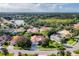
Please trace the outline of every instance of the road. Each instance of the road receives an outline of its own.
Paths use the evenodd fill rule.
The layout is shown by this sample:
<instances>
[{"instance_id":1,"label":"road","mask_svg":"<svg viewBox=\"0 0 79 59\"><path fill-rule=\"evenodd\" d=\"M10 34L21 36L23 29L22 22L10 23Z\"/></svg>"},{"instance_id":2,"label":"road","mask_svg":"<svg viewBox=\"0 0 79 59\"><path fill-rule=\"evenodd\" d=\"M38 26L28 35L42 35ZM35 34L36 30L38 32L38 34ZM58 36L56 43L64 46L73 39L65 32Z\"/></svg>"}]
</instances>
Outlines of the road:
<instances>
[{"instance_id":1,"label":"road","mask_svg":"<svg viewBox=\"0 0 79 59\"><path fill-rule=\"evenodd\" d=\"M33 51L29 50L15 50L14 51L13 46L8 46L8 48L7 48L9 52L14 53L15 56L17 56L19 51L20 52L23 54L27 53L28 54L32 54L37 53L39 55L46 55L53 54L51 53L57 54L58 50L55 50L55 49L51 51L41 51L37 50ZM71 55L76 55L72 52L75 50L79 49L79 42L75 45L70 47L73 47L71 48L66 48L66 51L69 51L73 54Z\"/></svg>"},{"instance_id":2,"label":"road","mask_svg":"<svg viewBox=\"0 0 79 59\"><path fill-rule=\"evenodd\" d=\"M37 53L39 55L48 55L54 53L56 54L58 52L56 50L52 51L33 51L21 50L16 50L12 51L9 52L13 52L14 54L18 54L16 53L21 52L23 54L27 53L28 54L33 54Z\"/></svg>"},{"instance_id":3,"label":"road","mask_svg":"<svg viewBox=\"0 0 79 59\"><path fill-rule=\"evenodd\" d=\"M57 50L47 51L41 51L37 50L33 51L25 50L15 50L14 51L13 46L10 46L7 48L10 53L14 53L15 56L17 56L19 51L20 52L23 54L27 53L28 54L33 54L37 53L39 55L48 55L54 53L55 55L58 51Z\"/></svg>"}]
</instances>

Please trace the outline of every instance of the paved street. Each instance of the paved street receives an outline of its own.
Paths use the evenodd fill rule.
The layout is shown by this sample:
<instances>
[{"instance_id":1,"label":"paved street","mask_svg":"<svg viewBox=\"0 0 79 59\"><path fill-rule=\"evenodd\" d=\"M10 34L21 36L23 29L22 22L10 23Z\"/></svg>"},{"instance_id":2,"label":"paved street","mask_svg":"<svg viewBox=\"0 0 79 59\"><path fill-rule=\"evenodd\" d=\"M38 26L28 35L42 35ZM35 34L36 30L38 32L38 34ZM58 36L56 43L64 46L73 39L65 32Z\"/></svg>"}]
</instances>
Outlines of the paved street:
<instances>
[{"instance_id":1,"label":"paved street","mask_svg":"<svg viewBox=\"0 0 79 59\"><path fill-rule=\"evenodd\" d=\"M14 51L13 46L10 46L7 48L10 53L14 53L15 56L17 56L19 51L20 52L23 54L28 53L26 54L31 54L38 53L39 56L44 55L52 54L52 53L56 54L58 51L57 50L47 51L41 51L37 50L33 51L23 50L15 50Z\"/></svg>"},{"instance_id":2,"label":"paved street","mask_svg":"<svg viewBox=\"0 0 79 59\"><path fill-rule=\"evenodd\" d=\"M14 50L12 45L9 45L11 46L7 46L9 47L7 48L9 52L14 53L15 56L17 56L19 51L20 52L23 54L27 53L28 54L32 54L36 53L40 56L44 55L53 54L51 53L57 54L58 51L54 49L55 50L49 51L41 51L37 50L33 51L29 50ZM74 55L76 55L72 52L75 50L79 49L79 42L75 45L71 47L73 48L66 48L66 50L71 52L73 56Z\"/></svg>"},{"instance_id":3,"label":"paved street","mask_svg":"<svg viewBox=\"0 0 79 59\"><path fill-rule=\"evenodd\" d=\"M17 52L21 52L23 54L27 53L28 54L33 54L37 53L39 55L46 55L54 53L56 54L57 52L57 50L49 51L34 51L22 50L12 50L10 51L9 49L9 52L16 54L15 55L19 53Z\"/></svg>"}]
</instances>

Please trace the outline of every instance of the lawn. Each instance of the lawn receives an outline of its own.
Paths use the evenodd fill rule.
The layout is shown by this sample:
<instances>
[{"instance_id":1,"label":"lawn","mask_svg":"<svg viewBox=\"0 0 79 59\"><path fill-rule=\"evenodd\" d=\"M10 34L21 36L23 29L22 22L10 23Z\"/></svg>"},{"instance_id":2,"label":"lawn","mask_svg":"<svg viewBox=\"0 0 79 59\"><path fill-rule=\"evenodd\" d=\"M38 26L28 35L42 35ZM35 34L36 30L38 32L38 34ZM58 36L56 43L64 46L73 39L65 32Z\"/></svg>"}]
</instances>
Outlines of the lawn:
<instances>
[{"instance_id":1,"label":"lawn","mask_svg":"<svg viewBox=\"0 0 79 59\"><path fill-rule=\"evenodd\" d=\"M74 54L79 54L79 49L76 50L72 52L76 53Z\"/></svg>"},{"instance_id":2,"label":"lawn","mask_svg":"<svg viewBox=\"0 0 79 59\"><path fill-rule=\"evenodd\" d=\"M48 46L47 47L37 46L37 50L38 49L41 51L47 51L56 50L61 47L62 49L63 47L63 46L57 42L53 41L50 41Z\"/></svg>"},{"instance_id":3,"label":"lawn","mask_svg":"<svg viewBox=\"0 0 79 59\"><path fill-rule=\"evenodd\" d=\"M14 49L17 50L22 50L22 48L20 47L14 46Z\"/></svg>"},{"instance_id":4,"label":"lawn","mask_svg":"<svg viewBox=\"0 0 79 59\"><path fill-rule=\"evenodd\" d=\"M50 54L47 56L56 56L56 54Z\"/></svg>"},{"instance_id":5,"label":"lawn","mask_svg":"<svg viewBox=\"0 0 79 59\"><path fill-rule=\"evenodd\" d=\"M2 45L4 46L2 47L7 49L8 46L6 45Z\"/></svg>"},{"instance_id":6,"label":"lawn","mask_svg":"<svg viewBox=\"0 0 79 59\"><path fill-rule=\"evenodd\" d=\"M67 42L67 44L71 45L75 45L77 41L74 39L69 39Z\"/></svg>"},{"instance_id":7,"label":"lawn","mask_svg":"<svg viewBox=\"0 0 79 59\"><path fill-rule=\"evenodd\" d=\"M4 56L4 54L2 53L0 53L0 56Z\"/></svg>"},{"instance_id":8,"label":"lawn","mask_svg":"<svg viewBox=\"0 0 79 59\"><path fill-rule=\"evenodd\" d=\"M36 54L22 54L18 56L38 56L37 52Z\"/></svg>"},{"instance_id":9,"label":"lawn","mask_svg":"<svg viewBox=\"0 0 79 59\"><path fill-rule=\"evenodd\" d=\"M12 53L10 53L6 55L7 56L14 56L14 54ZM5 56L3 53L0 53L0 56Z\"/></svg>"},{"instance_id":10,"label":"lawn","mask_svg":"<svg viewBox=\"0 0 79 59\"><path fill-rule=\"evenodd\" d=\"M61 23L65 24L69 24L75 21L72 19L58 19L54 18L50 18L48 19L43 19L45 20L41 19L38 21L42 22L51 23L56 23L54 24L59 23L61 24Z\"/></svg>"},{"instance_id":11,"label":"lawn","mask_svg":"<svg viewBox=\"0 0 79 59\"><path fill-rule=\"evenodd\" d=\"M55 48L51 48L47 47L37 46L37 49L41 51L49 51L57 49Z\"/></svg>"}]
</instances>

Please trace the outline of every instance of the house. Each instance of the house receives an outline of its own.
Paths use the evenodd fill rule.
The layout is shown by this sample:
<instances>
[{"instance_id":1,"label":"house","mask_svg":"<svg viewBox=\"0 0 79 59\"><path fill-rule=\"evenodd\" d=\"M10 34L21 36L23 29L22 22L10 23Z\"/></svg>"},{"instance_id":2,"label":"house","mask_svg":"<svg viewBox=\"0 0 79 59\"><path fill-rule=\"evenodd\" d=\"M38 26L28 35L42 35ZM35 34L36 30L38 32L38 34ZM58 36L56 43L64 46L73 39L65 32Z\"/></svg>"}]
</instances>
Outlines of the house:
<instances>
[{"instance_id":1,"label":"house","mask_svg":"<svg viewBox=\"0 0 79 59\"><path fill-rule=\"evenodd\" d=\"M3 31L6 33L10 32L11 33L15 35L16 34L19 32L24 32L26 30L23 28L19 28L13 29L9 28L11 29L4 29Z\"/></svg>"},{"instance_id":2,"label":"house","mask_svg":"<svg viewBox=\"0 0 79 59\"><path fill-rule=\"evenodd\" d=\"M68 30L63 29L65 30L58 31L57 33L62 37L66 37L67 38L72 36L72 32L71 34Z\"/></svg>"},{"instance_id":3,"label":"house","mask_svg":"<svg viewBox=\"0 0 79 59\"><path fill-rule=\"evenodd\" d=\"M45 31L50 31L52 29L49 27L41 27L40 30L40 32Z\"/></svg>"},{"instance_id":4,"label":"house","mask_svg":"<svg viewBox=\"0 0 79 59\"><path fill-rule=\"evenodd\" d=\"M13 32L22 32L26 30L23 28L17 28L13 30L15 31Z\"/></svg>"},{"instance_id":5,"label":"house","mask_svg":"<svg viewBox=\"0 0 79 59\"><path fill-rule=\"evenodd\" d=\"M27 32L30 33L38 33L39 31L39 29L37 28L31 28L27 29Z\"/></svg>"},{"instance_id":6,"label":"house","mask_svg":"<svg viewBox=\"0 0 79 59\"><path fill-rule=\"evenodd\" d=\"M0 24L2 29L9 29L9 26L8 26L3 23Z\"/></svg>"},{"instance_id":7,"label":"house","mask_svg":"<svg viewBox=\"0 0 79 59\"><path fill-rule=\"evenodd\" d=\"M1 35L3 36L0 36L0 44L3 44L6 40L6 36L5 35Z\"/></svg>"},{"instance_id":8,"label":"house","mask_svg":"<svg viewBox=\"0 0 79 59\"><path fill-rule=\"evenodd\" d=\"M12 40L12 36L8 35L6 35L6 41L11 41Z\"/></svg>"},{"instance_id":9,"label":"house","mask_svg":"<svg viewBox=\"0 0 79 59\"><path fill-rule=\"evenodd\" d=\"M5 35L0 36L0 38L1 38L6 41L9 41L13 38L9 35L3 34Z\"/></svg>"},{"instance_id":10,"label":"house","mask_svg":"<svg viewBox=\"0 0 79 59\"><path fill-rule=\"evenodd\" d=\"M26 30L23 28L15 28L17 29L13 29L12 34L16 35L16 34L20 32L24 32Z\"/></svg>"},{"instance_id":11,"label":"house","mask_svg":"<svg viewBox=\"0 0 79 59\"><path fill-rule=\"evenodd\" d=\"M20 32L24 32L26 30L23 28L16 28L15 30L14 28L12 34L16 34Z\"/></svg>"},{"instance_id":12,"label":"house","mask_svg":"<svg viewBox=\"0 0 79 59\"><path fill-rule=\"evenodd\" d=\"M13 22L6 20L8 19L4 19L2 16L0 21L4 24L11 24Z\"/></svg>"},{"instance_id":13,"label":"house","mask_svg":"<svg viewBox=\"0 0 79 59\"><path fill-rule=\"evenodd\" d=\"M62 38L57 34L53 34L50 36L50 40L60 42L60 41Z\"/></svg>"},{"instance_id":14,"label":"house","mask_svg":"<svg viewBox=\"0 0 79 59\"><path fill-rule=\"evenodd\" d=\"M40 35L33 35L31 38L32 45L31 46L31 50L37 50L37 45L38 47L39 42L41 42L45 39L44 36Z\"/></svg>"},{"instance_id":15,"label":"house","mask_svg":"<svg viewBox=\"0 0 79 59\"><path fill-rule=\"evenodd\" d=\"M10 25L12 23L10 21L1 17L0 21L0 25L2 29L8 28L10 27L6 25Z\"/></svg>"},{"instance_id":16,"label":"house","mask_svg":"<svg viewBox=\"0 0 79 59\"><path fill-rule=\"evenodd\" d=\"M35 35L31 37L32 44L33 43L37 43L44 40L46 38L44 36L40 35Z\"/></svg>"},{"instance_id":17,"label":"house","mask_svg":"<svg viewBox=\"0 0 79 59\"><path fill-rule=\"evenodd\" d=\"M22 37L20 36L12 36L11 44L14 45L15 45L17 41Z\"/></svg>"},{"instance_id":18,"label":"house","mask_svg":"<svg viewBox=\"0 0 79 59\"><path fill-rule=\"evenodd\" d=\"M73 28L77 30L79 30L79 23L75 24L74 24Z\"/></svg>"},{"instance_id":19,"label":"house","mask_svg":"<svg viewBox=\"0 0 79 59\"><path fill-rule=\"evenodd\" d=\"M50 35L50 40L53 40L58 42L62 41L60 40L64 38L68 38L72 37L72 35L69 31L64 29L64 30L59 31L55 34Z\"/></svg>"},{"instance_id":20,"label":"house","mask_svg":"<svg viewBox=\"0 0 79 59\"><path fill-rule=\"evenodd\" d=\"M13 32L15 30L11 29L6 29L2 30L6 33L9 32Z\"/></svg>"},{"instance_id":21,"label":"house","mask_svg":"<svg viewBox=\"0 0 79 59\"><path fill-rule=\"evenodd\" d=\"M25 24L24 20L9 20L11 21L13 25L18 26L24 25Z\"/></svg>"},{"instance_id":22,"label":"house","mask_svg":"<svg viewBox=\"0 0 79 59\"><path fill-rule=\"evenodd\" d=\"M31 50L36 50L37 49L37 45L38 45L40 41L41 43L44 39L45 41L45 37L40 35L33 35L31 38L32 45L31 46Z\"/></svg>"}]
</instances>

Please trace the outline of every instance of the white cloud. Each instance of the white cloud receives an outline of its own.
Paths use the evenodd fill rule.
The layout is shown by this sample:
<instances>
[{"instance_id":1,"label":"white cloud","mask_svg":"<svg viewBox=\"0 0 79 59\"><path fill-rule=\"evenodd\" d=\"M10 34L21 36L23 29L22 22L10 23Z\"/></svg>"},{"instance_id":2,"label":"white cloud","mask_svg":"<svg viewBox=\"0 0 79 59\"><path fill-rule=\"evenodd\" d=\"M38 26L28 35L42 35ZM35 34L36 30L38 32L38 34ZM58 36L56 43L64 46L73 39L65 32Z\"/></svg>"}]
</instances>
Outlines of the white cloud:
<instances>
[{"instance_id":1,"label":"white cloud","mask_svg":"<svg viewBox=\"0 0 79 59\"><path fill-rule=\"evenodd\" d=\"M0 7L7 7L9 5L6 3L0 3Z\"/></svg>"},{"instance_id":2,"label":"white cloud","mask_svg":"<svg viewBox=\"0 0 79 59\"><path fill-rule=\"evenodd\" d=\"M61 4L57 3L59 4L55 4L49 3L51 4L43 3L32 3L34 4L30 3L0 3L0 12L51 12L60 11L64 11L62 10L67 11L73 9L72 7L64 7L64 4Z\"/></svg>"},{"instance_id":3,"label":"white cloud","mask_svg":"<svg viewBox=\"0 0 79 59\"><path fill-rule=\"evenodd\" d=\"M15 12L20 11L24 10L22 11L27 11L32 10L33 11L37 9L38 11L38 9L40 5L41 4L27 4L21 3L23 4L19 3L17 4L13 3L11 4L0 4L0 10L1 12L6 11L14 11Z\"/></svg>"}]
</instances>

